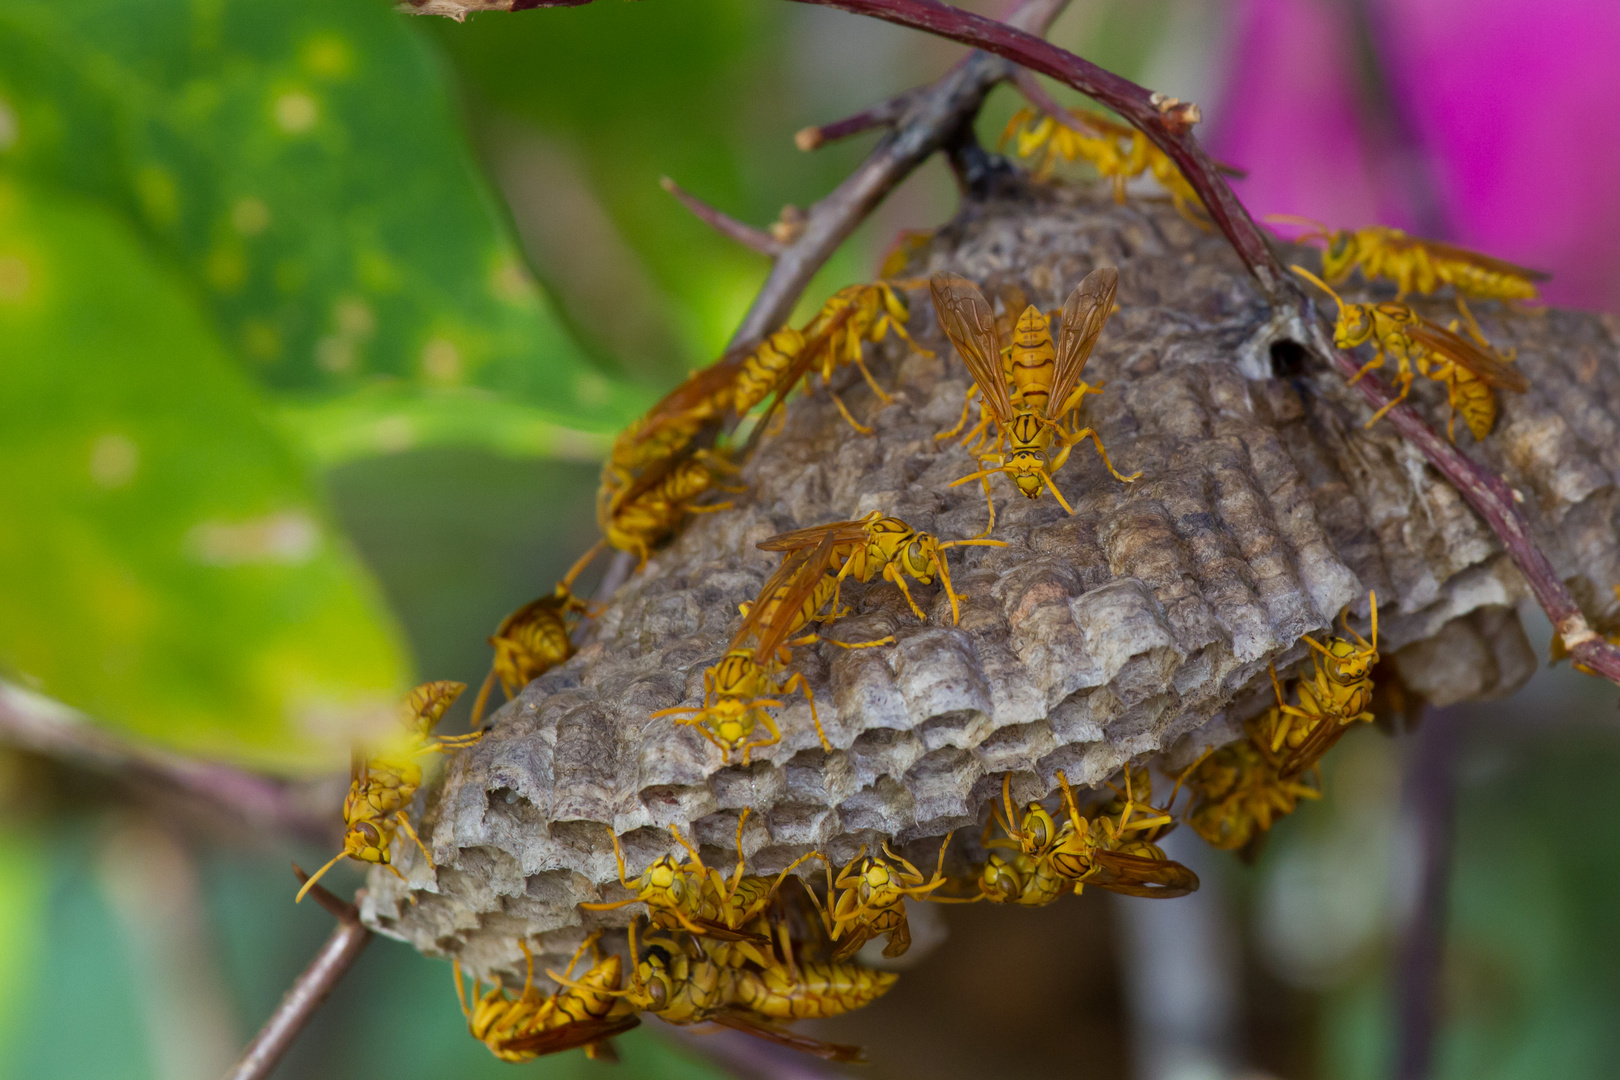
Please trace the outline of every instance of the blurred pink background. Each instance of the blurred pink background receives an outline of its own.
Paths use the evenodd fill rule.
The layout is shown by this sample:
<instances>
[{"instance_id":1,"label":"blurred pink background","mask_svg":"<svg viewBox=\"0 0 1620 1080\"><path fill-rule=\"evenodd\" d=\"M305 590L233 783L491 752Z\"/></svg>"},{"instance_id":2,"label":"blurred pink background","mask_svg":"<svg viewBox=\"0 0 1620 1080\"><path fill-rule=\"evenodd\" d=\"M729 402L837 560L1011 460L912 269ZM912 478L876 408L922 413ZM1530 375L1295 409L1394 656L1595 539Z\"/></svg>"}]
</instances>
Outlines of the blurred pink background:
<instances>
[{"instance_id":1,"label":"blurred pink background","mask_svg":"<svg viewBox=\"0 0 1620 1080\"><path fill-rule=\"evenodd\" d=\"M1594 0L1237 0L1232 9L1230 54L1208 137L1215 156L1250 170L1235 188L1255 215L1283 212L1312 216L1338 228L1383 222L1554 273L1544 292L1551 303L1620 313L1620 1Z\"/></svg>"}]
</instances>

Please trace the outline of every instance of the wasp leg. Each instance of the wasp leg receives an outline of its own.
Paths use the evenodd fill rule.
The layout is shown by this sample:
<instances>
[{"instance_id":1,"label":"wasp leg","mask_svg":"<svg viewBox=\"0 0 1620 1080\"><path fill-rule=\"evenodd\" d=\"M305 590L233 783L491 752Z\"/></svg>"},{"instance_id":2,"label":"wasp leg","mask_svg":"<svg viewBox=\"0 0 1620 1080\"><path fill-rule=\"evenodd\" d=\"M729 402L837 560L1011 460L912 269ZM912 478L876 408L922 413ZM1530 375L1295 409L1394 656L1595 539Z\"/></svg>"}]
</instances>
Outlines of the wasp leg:
<instances>
[{"instance_id":1,"label":"wasp leg","mask_svg":"<svg viewBox=\"0 0 1620 1080\"><path fill-rule=\"evenodd\" d=\"M1084 439L1090 438L1094 445L1105 466L1114 477L1122 482L1129 483L1133 482L1142 475L1140 470L1128 476L1123 475L1115 469L1099 437L1093 428L1088 427L1075 434L1071 442L1077 444Z\"/></svg>"},{"instance_id":2,"label":"wasp leg","mask_svg":"<svg viewBox=\"0 0 1620 1080\"><path fill-rule=\"evenodd\" d=\"M829 390L828 393L841 415L854 430L863 435L873 435L875 428L862 424L855 419L837 393Z\"/></svg>"},{"instance_id":3,"label":"wasp leg","mask_svg":"<svg viewBox=\"0 0 1620 1080\"><path fill-rule=\"evenodd\" d=\"M416 845L422 853L431 869L435 866L433 859L411 824L405 812L401 810L396 812L396 818L399 825Z\"/></svg>"},{"instance_id":4,"label":"wasp leg","mask_svg":"<svg viewBox=\"0 0 1620 1080\"><path fill-rule=\"evenodd\" d=\"M824 751L831 752L831 747L821 723L815 705L813 692L802 672L797 672L779 688L778 693L785 694L791 693L796 688L803 693L809 706L820 743ZM774 737L772 743L780 740L780 733L767 718L767 724L771 727Z\"/></svg>"},{"instance_id":5,"label":"wasp leg","mask_svg":"<svg viewBox=\"0 0 1620 1080\"><path fill-rule=\"evenodd\" d=\"M947 431L934 435L935 441L943 441L956 436L965 428L971 407L972 399L977 391L977 384L969 388L965 395L961 416L957 424Z\"/></svg>"},{"instance_id":6,"label":"wasp leg","mask_svg":"<svg viewBox=\"0 0 1620 1080\"><path fill-rule=\"evenodd\" d=\"M781 742L781 732L769 714L761 708L760 721L770 734L769 740L746 743L742 749L744 766L751 764L751 752L754 747L765 748ZM807 698L811 698L808 686L804 684L803 688ZM782 689L783 693L790 692L791 683ZM816 723L818 735L822 734L818 719ZM812 717L815 718L813 699L811 699ZM826 739L822 735L822 743L826 748ZM796 676L802 683L803 675Z\"/></svg>"}]
</instances>

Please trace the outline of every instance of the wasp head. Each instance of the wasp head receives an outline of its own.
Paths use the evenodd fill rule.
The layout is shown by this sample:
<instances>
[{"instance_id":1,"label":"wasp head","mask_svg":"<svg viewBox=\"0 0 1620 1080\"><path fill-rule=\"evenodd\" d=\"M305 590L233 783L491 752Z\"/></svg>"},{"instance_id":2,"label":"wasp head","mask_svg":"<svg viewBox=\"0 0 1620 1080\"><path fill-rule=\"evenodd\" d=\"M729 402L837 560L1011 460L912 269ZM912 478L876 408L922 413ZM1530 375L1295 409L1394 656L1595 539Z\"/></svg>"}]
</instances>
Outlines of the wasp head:
<instances>
[{"instance_id":1,"label":"wasp head","mask_svg":"<svg viewBox=\"0 0 1620 1080\"><path fill-rule=\"evenodd\" d=\"M886 907L898 902L903 896L896 871L886 860L880 857L867 857L863 862L862 870L856 887L858 896L863 906Z\"/></svg>"},{"instance_id":2,"label":"wasp head","mask_svg":"<svg viewBox=\"0 0 1620 1080\"><path fill-rule=\"evenodd\" d=\"M666 854L653 862L644 870L638 882L638 895L645 901L671 907L683 907L687 898L687 884L685 875L674 856Z\"/></svg>"},{"instance_id":3,"label":"wasp head","mask_svg":"<svg viewBox=\"0 0 1620 1080\"><path fill-rule=\"evenodd\" d=\"M1023 852L1028 855L1036 856L1048 849L1057 837L1058 829L1052 816L1039 802L1032 802L1027 806L1020 823L1020 834L1018 838Z\"/></svg>"},{"instance_id":4,"label":"wasp head","mask_svg":"<svg viewBox=\"0 0 1620 1080\"><path fill-rule=\"evenodd\" d=\"M348 829L345 835L345 853L357 860L385 865L390 864L389 839L373 821L361 821Z\"/></svg>"},{"instance_id":5,"label":"wasp head","mask_svg":"<svg viewBox=\"0 0 1620 1080\"><path fill-rule=\"evenodd\" d=\"M1021 895L1024 885L1022 878L1015 866L998 855L992 854L986 861L979 878L979 885L983 894L993 902L1002 903L1013 902Z\"/></svg>"}]
</instances>

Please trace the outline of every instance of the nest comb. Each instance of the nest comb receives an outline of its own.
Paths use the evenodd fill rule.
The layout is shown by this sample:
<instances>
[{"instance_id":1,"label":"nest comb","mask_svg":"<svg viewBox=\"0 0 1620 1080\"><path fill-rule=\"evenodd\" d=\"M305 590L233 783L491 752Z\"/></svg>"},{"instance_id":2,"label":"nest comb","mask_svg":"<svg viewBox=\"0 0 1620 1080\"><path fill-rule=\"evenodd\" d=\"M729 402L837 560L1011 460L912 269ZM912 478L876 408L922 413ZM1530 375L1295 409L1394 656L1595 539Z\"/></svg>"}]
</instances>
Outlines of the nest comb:
<instances>
[{"instance_id":1,"label":"nest comb","mask_svg":"<svg viewBox=\"0 0 1620 1080\"><path fill-rule=\"evenodd\" d=\"M808 675L834 751L821 751L802 697L776 712L784 737L743 769L694 731L649 713L702 698L702 673L726 648L740 615L778 560L753 546L776 532L883 510L948 540L980 533L987 513L979 485L947 486L978 467L966 449L933 438L957 419L969 378L939 328L924 288L910 292L910 331L936 358L919 356L893 337L869 353L876 378L897 397L886 409L846 368L845 399L876 435L853 433L823 391L796 396L747 466L737 510L700 516L614 595L571 661L528 685L477 747L456 756L415 807L435 865L401 844L402 881L373 869L362 915L372 928L480 973L522 978L521 937L559 966L589 926L624 924L632 910L580 912L577 903L621 897L610 839L619 834L633 875L674 846L668 825L702 845L707 861L730 869L740 811L753 808L742 843L752 871L772 872L813 847L840 861L885 837L927 862L947 830L976 824L1007 773L1020 799L1048 794L1059 768L1076 784L1099 785L1129 760L1164 751L1179 765L1204 746L1238 737L1242 719L1271 703L1268 664L1284 669L1305 659L1302 635L1324 631L1346 605L1365 622L1368 589L1380 596L1380 645L1411 689L1439 704L1512 692L1536 665L1513 610L1527 588L1485 525L1386 423L1364 429L1370 411L1340 379L1303 355L1218 234L1203 234L1161 203L1114 204L1097 188L1021 185L972 203L912 256L907 278L950 269L988 286L1015 282L1042 309L1055 308L1091 268L1117 266L1119 303L1085 374L1108 385L1081 415L1098 430L1119 470L1143 472L1132 486L1115 481L1083 443L1055 479L1077 512L1071 518L1049 495L1029 502L996 477L998 547L950 551L963 617L954 627L944 593L913 588L930 619L918 623L893 585L846 586L855 614L837 624L844 641L896 634L897 646L848 652L826 644L795 650L794 667ZM1612 325L1570 312L1507 316L1484 304L1484 328L1499 345L1512 345L1533 389L1504 397L1496 429L1483 446L1458 438L1521 492L1537 538L1588 613L1611 628L1620 614L1609 585L1620 581L1620 367ZM1440 428L1447 417L1442 386L1420 379L1412 400Z\"/></svg>"}]
</instances>

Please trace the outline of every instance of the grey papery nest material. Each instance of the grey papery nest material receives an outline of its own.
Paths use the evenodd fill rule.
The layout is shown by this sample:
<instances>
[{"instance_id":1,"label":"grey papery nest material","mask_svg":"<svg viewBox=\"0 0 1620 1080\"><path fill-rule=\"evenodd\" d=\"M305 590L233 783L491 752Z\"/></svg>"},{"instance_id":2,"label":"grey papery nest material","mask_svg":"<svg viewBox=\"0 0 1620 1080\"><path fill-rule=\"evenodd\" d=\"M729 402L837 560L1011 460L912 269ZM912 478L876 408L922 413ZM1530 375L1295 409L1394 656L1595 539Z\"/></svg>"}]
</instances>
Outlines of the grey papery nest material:
<instances>
[{"instance_id":1,"label":"grey papery nest material","mask_svg":"<svg viewBox=\"0 0 1620 1080\"><path fill-rule=\"evenodd\" d=\"M910 332L937 357L915 355L894 337L869 353L876 376L898 399L887 408L846 368L844 398L877 434L856 435L821 391L795 397L742 474L750 489L736 510L700 516L611 598L574 660L537 680L497 715L494 730L423 791L420 830L436 866L400 844L399 864L411 886L374 868L363 915L372 928L481 972L522 978L521 936L560 966L587 926L624 924L633 910L580 912L578 902L621 898L610 837L620 834L632 876L673 846L669 824L701 843L706 859L730 870L739 811L752 808L743 842L751 871L772 872L813 847L839 862L887 837L930 869L941 837L955 827L958 868L970 861L987 803L1010 772L1016 799L1051 793L1059 768L1077 785L1100 785L1129 760L1165 751L1177 767L1204 746L1238 737L1242 720L1273 701L1267 670L1304 661L1303 635L1323 632L1347 604L1365 627L1368 589L1380 596L1380 646L1408 686L1437 704L1510 693L1536 665L1514 611L1526 587L1486 526L1386 423L1364 430L1369 411L1337 375L1301 358L1221 236L1202 233L1163 204L1117 205L1089 187L1016 187L964 210L912 257L908 278L951 269L988 288L1011 279L1042 309L1056 309L1084 274L1102 264L1119 268L1118 304L1085 374L1107 388L1083 406L1120 471L1143 473L1131 486L1108 475L1087 443L1055 478L1077 512L1070 518L1049 494L1030 502L995 477L1000 548L968 547L948 553L963 612L957 627L938 587L913 588L930 619L920 624L891 584L845 585L856 614L836 624L844 641L896 634L898 645L850 652L827 644L796 649L793 667L809 677L833 751L821 751L802 696L777 712L783 742L730 767L695 729L649 713L702 699L702 672L723 653L749 600L779 561L753 546L775 532L882 511L947 540L979 534L987 517L980 485L947 486L978 466L968 451L933 436L956 422L969 379L936 323L925 287L910 292ZM1620 467L1620 371L1615 340L1600 318L1567 312L1511 316L1482 304L1482 326L1498 345L1512 345L1533 389L1502 398L1502 414L1485 445L1459 438L1522 493L1539 542L1597 625L1614 625L1620 561L1616 474ZM1412 393L1433 424L1445 426L1444 388L1422 379ZM1431 317L1449 317L1449 301L1418 302Z\"/></svg>"}]
</instances>

